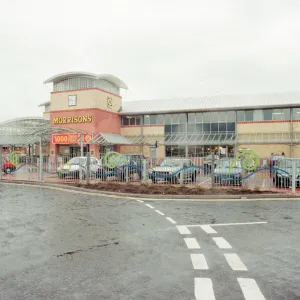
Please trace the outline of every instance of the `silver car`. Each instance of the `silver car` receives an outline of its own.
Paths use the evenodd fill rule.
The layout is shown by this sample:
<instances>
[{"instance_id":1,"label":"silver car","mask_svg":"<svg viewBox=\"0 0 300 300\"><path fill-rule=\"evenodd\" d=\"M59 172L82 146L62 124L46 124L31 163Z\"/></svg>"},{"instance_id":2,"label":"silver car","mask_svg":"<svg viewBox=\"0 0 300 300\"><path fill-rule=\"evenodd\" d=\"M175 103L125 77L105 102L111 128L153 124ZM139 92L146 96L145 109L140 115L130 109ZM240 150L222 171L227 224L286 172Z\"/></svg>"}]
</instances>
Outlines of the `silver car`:
<instances>
[{"instance_id":1,"label":"silver car","mask_svg":"<svg viewBox=\"0 0 300 300\"><path fill-rule=\"evenodd\" d=\"M167 158L162 162L160 166L154 168L149 171L149 178L155 183L162 180L174 183L179 183L182 177L182 181L192 180L190 181L195 182L197 178L198 170L194 163L190 159L174 158Z\"/></svg>"}]
</instances>

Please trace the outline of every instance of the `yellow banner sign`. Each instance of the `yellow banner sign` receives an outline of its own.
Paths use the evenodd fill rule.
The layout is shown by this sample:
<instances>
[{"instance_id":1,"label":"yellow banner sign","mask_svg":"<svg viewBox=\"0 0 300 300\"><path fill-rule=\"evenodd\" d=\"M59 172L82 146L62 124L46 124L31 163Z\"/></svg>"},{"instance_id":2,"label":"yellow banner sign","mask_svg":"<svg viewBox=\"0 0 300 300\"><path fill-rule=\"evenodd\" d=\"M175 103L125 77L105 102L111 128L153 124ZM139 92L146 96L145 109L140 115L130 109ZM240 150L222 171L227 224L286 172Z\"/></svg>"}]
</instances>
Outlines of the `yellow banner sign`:
<instances>
[{"instance_id":1,"label":"yellow banner sign","mask_svg":"<svg viewBox=\"0 0 300 300\"><path fill-rule=\"evenodd\" d=\"M54 117L53 120L53 124L67 124L84 123L88 123L92 122L92 116L90 115L88 116L81 116L63 117Z\"/></svg>"}]
</instances>

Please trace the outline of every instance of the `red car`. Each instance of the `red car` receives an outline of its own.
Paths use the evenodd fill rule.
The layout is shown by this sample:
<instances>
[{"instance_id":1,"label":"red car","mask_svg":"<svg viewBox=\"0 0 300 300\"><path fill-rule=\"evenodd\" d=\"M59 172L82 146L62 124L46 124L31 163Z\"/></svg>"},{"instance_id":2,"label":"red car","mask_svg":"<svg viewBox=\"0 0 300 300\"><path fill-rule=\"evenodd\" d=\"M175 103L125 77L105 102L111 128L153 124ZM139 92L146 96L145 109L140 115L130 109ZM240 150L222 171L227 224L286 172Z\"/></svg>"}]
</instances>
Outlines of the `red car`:
<instances>
[{"instance_id":1,"label":"red car","mask_svg":"<svg viewBox=\"0 0 300 300\"><path fill-rule=\"evenodd\" d=\"M6 158L4 156L2 166L2 171L6 174L12 173L11 172L16 170L16 165L12 163Z\"/></svg>"}]
</instances>

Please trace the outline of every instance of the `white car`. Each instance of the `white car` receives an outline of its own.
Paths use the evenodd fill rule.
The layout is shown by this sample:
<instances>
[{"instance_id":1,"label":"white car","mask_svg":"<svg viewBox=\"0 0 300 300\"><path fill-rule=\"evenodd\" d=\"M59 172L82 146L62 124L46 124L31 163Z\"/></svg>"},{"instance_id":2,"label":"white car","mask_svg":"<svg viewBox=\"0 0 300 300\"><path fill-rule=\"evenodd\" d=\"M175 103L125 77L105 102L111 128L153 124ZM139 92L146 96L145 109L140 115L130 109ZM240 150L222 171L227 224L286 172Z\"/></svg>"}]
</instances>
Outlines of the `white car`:
<instances>
[{"instance_id":1,"label":"white car","mask_svg":"<svg viewBox=\"0 0 300 300\"><path fill-rule=\"evenodd\" d=\"M87 157L74 157L66 163L57 169L57 173L60 179L61 178L80 178L80 169L82 173L82 178L86 178L87 172ZM98 161L95 157L91 157L90 160L90 175L97 172L99 166L99 162Z\"/></svg>"}]
</instances>

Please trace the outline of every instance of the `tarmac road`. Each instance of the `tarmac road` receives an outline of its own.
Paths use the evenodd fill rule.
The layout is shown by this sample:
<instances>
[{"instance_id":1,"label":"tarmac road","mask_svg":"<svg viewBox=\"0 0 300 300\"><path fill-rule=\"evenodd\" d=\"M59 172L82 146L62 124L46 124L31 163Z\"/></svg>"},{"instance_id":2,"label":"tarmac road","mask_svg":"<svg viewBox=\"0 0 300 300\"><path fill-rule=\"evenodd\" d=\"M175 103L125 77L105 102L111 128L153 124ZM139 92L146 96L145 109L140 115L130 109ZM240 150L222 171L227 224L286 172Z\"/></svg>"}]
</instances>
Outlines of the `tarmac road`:
<instances>
[{"instance_id":1,"label":"tarmac road","mask_svg":"<svg viewBox=\"0 0 300 300\"><path fill-rule=\"evenodd\" d=\"M0 184L0 299L34 300L39 299L150 299L209 299L222 299L271 300L300 299L300 244L299 240L300 218L299 213L300 201L235 201L231 202L163 201L153 201L141 202L131 199L109 198L78 193L72 193L34 187Z\"/></svg>"}]
</instances>

